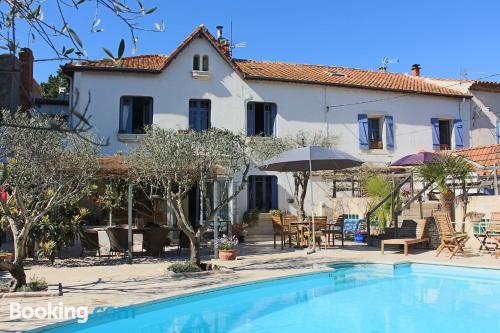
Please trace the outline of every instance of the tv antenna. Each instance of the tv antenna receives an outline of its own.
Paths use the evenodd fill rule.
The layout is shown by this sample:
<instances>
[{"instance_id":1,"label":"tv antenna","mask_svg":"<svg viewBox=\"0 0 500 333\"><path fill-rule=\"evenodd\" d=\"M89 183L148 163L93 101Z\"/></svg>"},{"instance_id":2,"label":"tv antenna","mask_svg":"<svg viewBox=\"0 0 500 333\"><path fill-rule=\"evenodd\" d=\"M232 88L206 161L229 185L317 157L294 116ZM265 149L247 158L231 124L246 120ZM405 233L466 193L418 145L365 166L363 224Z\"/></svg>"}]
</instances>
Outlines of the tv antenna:
<instances>
[{"instance_id":1,"label":"tv antenna","mask_svg":"<svg viewBox=\"0 0 500 333\"><path fill-rule=\"evenodd\" d=\"M395 58L383 57L381 61L381 65L380 69L384 71L387 71L389 63L390 64L394 64L399 63L399 58Z\"/></svg>"},{"instance_id":2,"label":"tv antenna","mask_svg":"<svg viewBox=\"0 0 500 333\"><path fill-rule=\"evenodd\" d=\"M244 48L248 45L247 44L246 42L242 42L234 43L233 40L233 23L231 19L230 26L230 48L231 50L237 48Z\"/></svg>"}]
</instances>

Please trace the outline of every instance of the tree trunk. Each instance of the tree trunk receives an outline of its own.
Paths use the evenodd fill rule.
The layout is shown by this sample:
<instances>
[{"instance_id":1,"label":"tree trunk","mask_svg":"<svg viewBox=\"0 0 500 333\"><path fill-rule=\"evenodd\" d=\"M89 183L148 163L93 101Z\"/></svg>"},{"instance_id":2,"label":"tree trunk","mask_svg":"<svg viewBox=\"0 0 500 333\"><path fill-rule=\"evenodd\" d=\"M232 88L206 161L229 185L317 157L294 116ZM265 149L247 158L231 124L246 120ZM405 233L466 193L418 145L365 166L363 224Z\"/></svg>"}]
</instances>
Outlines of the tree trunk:
<instances>
[{"instance_id":1,"label":"tree trunk","mask_svg":"<svg viewBox=\"0 0 500 333\"><path fill-rule=\"evenodd\" d=\"M201 263L200 252L200 242L198 237L194 237L192 240L190 237L190 260L192 263L198 265L199 267Z\"/></svg>"},{"instance_id":2,"label":"tree trunk","mask_svg":"<svg viewBox=\"0 0 500 333\"><path fill-rule=\"evenodd\" d=\"M24 270L23 259L16 261L15 260L12 264L11 268L9 270L10 275L11 273L12 278L10 282L9 283L10 291L13 292L20 288L21 287L26 285L27 284L26 279L26 275Z\"/></svg>"},{"instance_id":3,"label":"tree trunk","mask_svg":"<svg viewBox=\"0 0 500 333\"><path fill-rule=\"evenodd\" d=\"M455 220L454 211L454 194L450 189L446 191L441 192L440 196L440 200L441 210L449 214L451 220L453 221Z\"/></svg>"},{"instance_id":4,"label":"tree trunk","mask_svg":"<svg viewBox=\"0 0 500 333\"><path fill-rule=\"evenodd\" d=\"M306 218L304 207L304 203L307 191L307 187L309 179L309 172L298 172L294 174L294 183L295 187L294 191L294 195L297 208L297 213L299 221L304 221Z\"/></svg>"}]
</instances>

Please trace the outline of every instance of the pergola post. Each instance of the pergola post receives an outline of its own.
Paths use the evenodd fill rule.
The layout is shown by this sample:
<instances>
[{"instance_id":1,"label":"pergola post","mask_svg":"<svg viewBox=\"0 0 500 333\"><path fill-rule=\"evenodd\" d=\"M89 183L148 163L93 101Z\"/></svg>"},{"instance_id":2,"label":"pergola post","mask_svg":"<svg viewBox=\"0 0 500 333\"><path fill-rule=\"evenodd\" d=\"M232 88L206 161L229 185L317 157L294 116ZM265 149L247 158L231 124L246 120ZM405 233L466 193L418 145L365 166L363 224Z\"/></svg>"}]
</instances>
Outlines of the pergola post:
<instances>
[{"instance_id":1,"label":"pergola post","mask_svg":"<svg viewBox=\"0 0 500 333\"><path fill-rule=\"evenodd\" d=\"M213 230L214 242L214 258L217 259L218 257L218 249L216 245L216 241L218 237L218 227L219 213L217 212L214 216L213 220L213 224L214 232ZM213 184L214 207L218 206L220 201L219 194L219 183L216 178Z\"/></svg>"},{"instance_id":2,"label":"pergola post","mask_svg":"<svg viewBox=\"0 0 500 333\"><path fill-rule=\"evenodd\" d=\"M128 187L128 240L128 263L132 265L132 259L133 241L132 224L132 220L133 214L132 216L133 200L133 186L131 182L129 182Z\"/></svg>"}]
</instances>

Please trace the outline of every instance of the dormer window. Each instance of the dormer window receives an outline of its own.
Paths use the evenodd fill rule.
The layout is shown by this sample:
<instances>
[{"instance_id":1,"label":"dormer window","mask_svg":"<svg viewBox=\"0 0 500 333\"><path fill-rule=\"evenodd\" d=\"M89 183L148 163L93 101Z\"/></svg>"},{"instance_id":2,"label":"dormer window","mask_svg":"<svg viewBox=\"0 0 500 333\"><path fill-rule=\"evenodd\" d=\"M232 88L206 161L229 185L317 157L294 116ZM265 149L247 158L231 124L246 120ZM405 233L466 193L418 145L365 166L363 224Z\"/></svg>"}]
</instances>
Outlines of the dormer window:
<instances>
[{"instance_id":1,"label":"dormer window","mask_svg":"<svg viewBox=\"0 0 500 333\"><path fill-rule=\"evenodd\" d=\"M193 70L195 71L199 71L200 69L200 56L196 54L196 55L193 56Z\"/></svg>"},{"instance_id":2,"label":"dormer window","mask_svg":"<svg viewBox=\"0 0 500 333\"><path fill-rule=\"evenodd\" d=\"M203 55L202 60L202 71L209 71L209 59L208 55Z\"/></svg>"},{"instance_id":3,"label":"dormer window","mask_svg":"<svg viewBox=\"0 0 500 333\"><path fill-rule=\"evenodd\" d=\"M203 80L209 80L210 78L209 65L209 56L205 54L201 56L197 54L193 56L193 69L191 74L194 79Z\"/></svg>"}]
</instances>

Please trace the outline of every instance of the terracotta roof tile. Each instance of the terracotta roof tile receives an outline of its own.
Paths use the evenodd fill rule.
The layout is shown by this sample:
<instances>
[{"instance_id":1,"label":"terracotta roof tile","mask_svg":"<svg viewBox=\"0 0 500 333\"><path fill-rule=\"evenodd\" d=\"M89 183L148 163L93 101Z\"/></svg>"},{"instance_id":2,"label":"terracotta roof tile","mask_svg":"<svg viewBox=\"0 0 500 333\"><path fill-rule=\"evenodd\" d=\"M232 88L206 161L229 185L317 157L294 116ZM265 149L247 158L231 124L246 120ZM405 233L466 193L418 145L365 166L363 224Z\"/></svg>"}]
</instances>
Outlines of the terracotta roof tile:
<instances>
[{"instance_id":1,"label":"terracotta roof tile","mask_svg":"<svg viewBox=\"0 0 500 333\"><path fill-rule=\"evenodd\" d=\"M161 72L170 56L162 55L155 55L144 55L122 58L118 64L108 60L84 61L80 63L71 63L65 66L69 69L80 70L111 70L122 71L126 70L137 71L142 71Z\"/></svg>"},{"instance_id":2,"label":"terracotta roof tile","mask_svg":"<svg viewBox=\"0 0 500 333\"><path fill-rule=\"evenodd\" d=\"M352 88L383 90L399 92L459 97L471 97L462 92L426 82L422 79L404 74L381 72L342 67L263 61L233 59L227 56L215 37L202 25L194 30L169 56L161 55L148 55L123 58L118 66L110 61L99 60L95 61L84 61L79 64L71 63L64 66L65 71L77 71L88 70L160 73L171 63L194 38L201 35L205 37L218 52L244 79L255 80L264 80L347 87Z\"/></svg>"},{"instance_id":3,"label":"terracotta roof tile","mask_svg":"<svg viewBox=\"0 0 500 333\"><path fill-rule=\"evenodd\" d=\"M297 64L289 63L233 59L244 74L246 79L250 79L293 82L302 83L321 84L337 86L383 90L451 96L464 96L464 94L455 90L442 87L426 82L418 78L404 74L382 72L342 67L318 65Z\"/></svg>"},{"instance_id":4,"label":"terracotta roof tile","mask_svg":"<svg viewBox=\"0 0 500 333\"><path fill-rule=\"evenodd\" d=\"M454 153L483 166L488 167L493 166L495 163L500 164L500 144L493 144L495 145L490 145L468 148L456 151Z\"/></svg>"}]
</instances>

